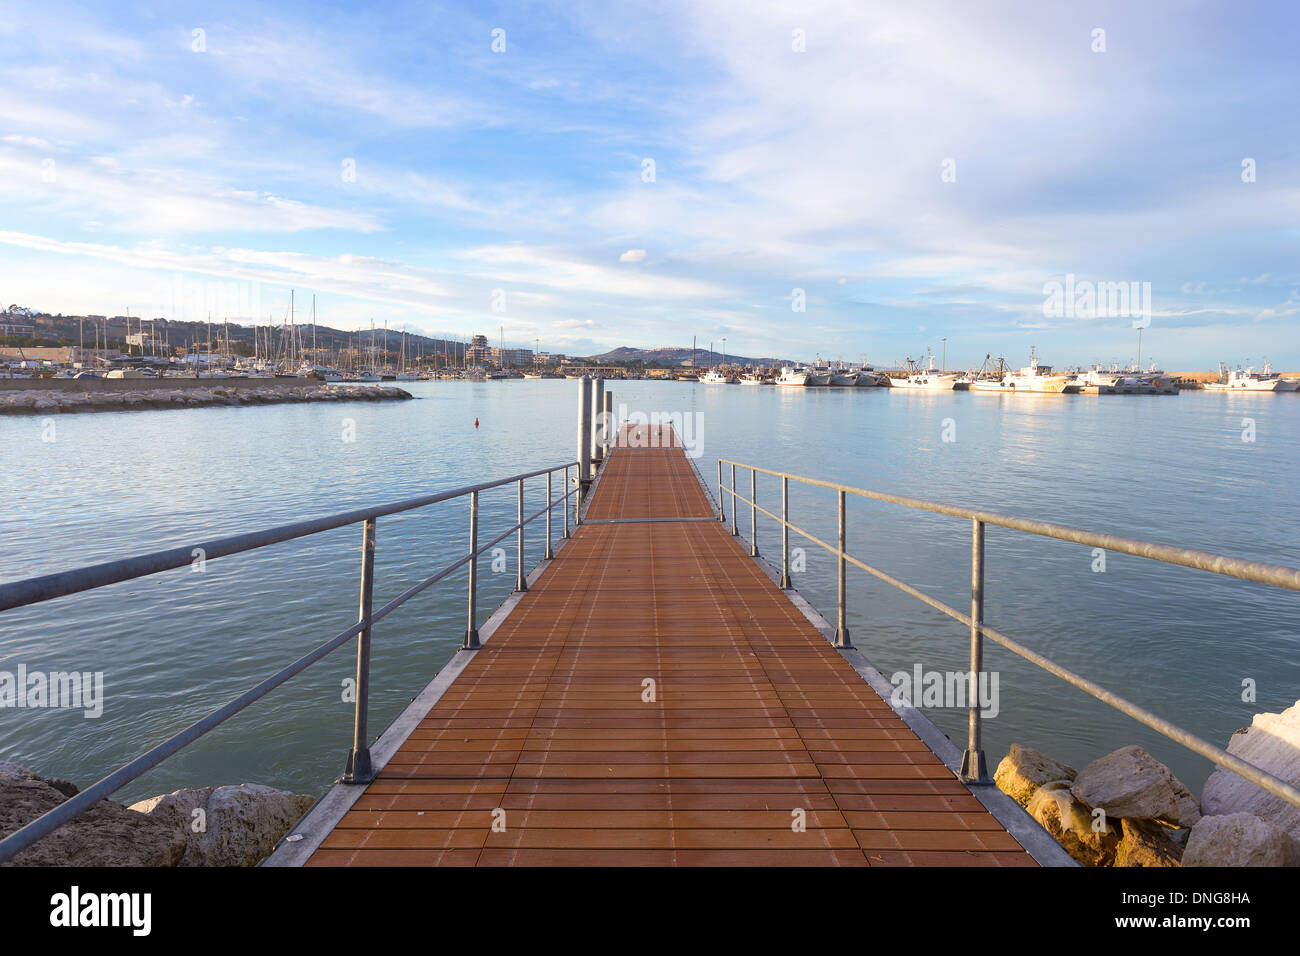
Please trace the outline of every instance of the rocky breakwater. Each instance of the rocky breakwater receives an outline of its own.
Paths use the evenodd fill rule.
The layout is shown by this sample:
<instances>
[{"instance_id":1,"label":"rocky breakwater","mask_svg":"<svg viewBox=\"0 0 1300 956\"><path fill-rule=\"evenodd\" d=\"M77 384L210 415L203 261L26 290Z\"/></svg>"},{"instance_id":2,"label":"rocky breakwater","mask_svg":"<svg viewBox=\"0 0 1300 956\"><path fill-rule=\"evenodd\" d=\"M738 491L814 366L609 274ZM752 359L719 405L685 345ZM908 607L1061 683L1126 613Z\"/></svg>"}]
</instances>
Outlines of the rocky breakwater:
<instances>
[{"instance_id":1,"label":"rocky breakwater","mask_svg":"<svg viewBox=\"0 0 1300 956\"><path fill-rule=\"evenodd\" d=\"M285 403L375 401L411 399L412 395L403 389L387 386L305 382L244 387L228 384L216 384L200 387L170 387L165 384L146 384L127 390L54 391L50 390L14 390L0 392L0 414L46 414L85 411L113 411L221 406L247 406Z\"/></svg>"},{"instance_id":2,"label":"rocky breakwater","mask_svg":"<svg viewBox=\"0 0 1300 956\"><path fill-rule=\"evenodd\" d=\"M271 853L277 842L311 807L314 798L253 784L176 791L125 807L106 799L17 855L7 866L254 866ZM0 839L49 811L78 792L76 784L43 776L15 764L0 762Z\"/></svg>"},{"instance_id":3,"label":"rocky breakwater","mask_svg":"<svg viewBox=\"0 0 1300 956\"><path fill-rule=\"evenodd\" d=\"M1079 772L1032 749L1014 744L996 770L995 783L1018 802L1078 861L1087 866L1150 867L1185 866L1300 866L1300 810L1232 773L1219 767L1206 782L1200 803L1167 768L1139 746L1128 746L1095 760ZM1295 786L1300 786L1300 706L1299 702L1281 714L1258 714L1250 726L1235 733L1226 750Z\"/></svg>"}]
</instances>

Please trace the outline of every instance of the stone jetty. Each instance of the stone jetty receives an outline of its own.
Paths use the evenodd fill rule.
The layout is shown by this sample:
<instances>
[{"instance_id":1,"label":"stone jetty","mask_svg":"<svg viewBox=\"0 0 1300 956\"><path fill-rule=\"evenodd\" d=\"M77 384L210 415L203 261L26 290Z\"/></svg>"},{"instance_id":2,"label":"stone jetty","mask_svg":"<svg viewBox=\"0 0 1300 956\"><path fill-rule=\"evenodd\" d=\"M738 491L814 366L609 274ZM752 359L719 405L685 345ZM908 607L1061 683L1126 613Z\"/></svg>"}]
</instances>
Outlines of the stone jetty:
<instances>
[{"instance_id":1,"label":"stone jetty","mask_svg":"<svg viewBox=\"0 0 1300 956\"><path fill-rule=\"evenodd\" d=\"M252 384L227 380L204 380L150 381L128 380L130 388L92 388L83 390L41 389L6 389L0 392L0 414L47 414L71 412L185 408L216 406L245 406L288 403L404 400L414 396L398 387L357 384L328 384L315 381L298 380Z\"/></svg>"}]
</instances>

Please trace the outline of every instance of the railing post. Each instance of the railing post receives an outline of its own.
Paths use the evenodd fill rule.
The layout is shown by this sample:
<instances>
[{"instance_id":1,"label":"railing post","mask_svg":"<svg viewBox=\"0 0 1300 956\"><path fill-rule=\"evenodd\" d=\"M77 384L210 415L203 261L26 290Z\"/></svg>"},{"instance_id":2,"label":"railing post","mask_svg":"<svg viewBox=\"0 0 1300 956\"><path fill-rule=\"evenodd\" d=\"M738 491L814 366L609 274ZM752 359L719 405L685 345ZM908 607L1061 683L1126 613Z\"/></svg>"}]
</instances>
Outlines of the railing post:
<instances>
[{"instance_id":1,"label":"railing post","mask_svg":"<svg viewBox=\"0 0 1300 956\"><path fill-rule=\"evenodd\" d=\"M564 486L565 496L562 502L562 510L564 518L563 525L563 537L566 541L570 536L569 519L569 487L568 483L569 477L569 466L566 465L564 469ZM573 497L577 497L576 492Z\"/></svg>"},{"instance_id":2,"label":"railing post","mask_svg":"<svg viewBox=\"0 0 1300 956\"><path fill-rule=\"evenodd\" d=\"M359 623L364 623L365 627L358 636L356 671L354 732L353 744L348 757L342 782L352 784L364 784L373 781L374 776L368 742L368 690L370 665L371 621L373 606L373 587L376 538L376 519L371 518L364 521L362 551L363 556L359 608Z\"/></svg>"},{"instance_id":3,"label":"railing post","mask_svg":"<svg viewBox=\"0 0 1300 956\"><path fill-rule=\"evenodd\" d=\"M970 655L968 744L963 756L960 778L967 783L989 783L985 755L982 749L981 701L979 697L980 677L983 667L983 640L982 633L984 602L984 555L985 527L982 521L972 518L971 582L971 622Z\"/></svg>"},{"instance_id":4,"label":"railing post","mask_svg":"<svg viewBox=\"0 0 1300 956\"><path fill-rule=\"evenodd\" d=\"M524 481L521 477L517 483L517 519L519 526L517 534L517 561L518 567L516 591L521 592L527 591L525 564L524 519Z\"/></svg>"},{"instance_id":5,"label":"railing post","mask_svg":"<svg viewBox=\"0 0 1300 956\"><path fill-rule=\"evenodd\" d=\"M838 494L838 545L837 568L838 592L838 620L835 638L835 646L846 648L852 647L846 617L846 537L846 493L841 489Z\"/></svg>"},{"instance_id":6,"label":"railing post","mask_svg":"<svg viewBox=\"0 0 1300 956\"><path fill-rule=\"evenodd\" d=\"M605 389L603 400L604 404L603 411L603 440L602 459L608 459L612 443L610 434L614 427L613 420L613 397L611 391Z\"/></svg>"},{"instance_id":7,"label":"railing post","mask_svg":"<svg viewBox=\"0 0 1300 956\"><path fill-rule=\"evenodd\" d=\"M590 449L591 477L595 477L603 460L601 441L601 422L603 418L604 398L604 383L603 378L597 377L592 380L591 390L590 432L589 437Z\"/></svg>"},{"instance_id":8,"label":"railing post","mask_svg":"<svg viewBox=\"0 0 1300 956\"><path fill-rule=\"evenodd\" d=\"M585 374L580 380L578 435L578 464L577 487L578 493L575 497L574 515L575 525L579 524L581 499L591 480L592 464L592 442L591 438L592 420L592 382Z\"/></svg>"},{"instance_id":9,"label":"railing post","mask_svg":"<svg viewBox=\"0 0 1300 956\"><path fill-rule=\"evenodd\" d=\"M789 570L789 548L788 477L782 475L782 499L781 504L782 526L781 530L782 542L782 558L780 587L788 590L791 586Z\"/></svg>"},{"instance_id":10,"label":"railing post","mask_svg":"<svg viewBox=\"0 0 1300 956\"><path fill-rule=\"evenodd\" d=\"M469 568L467 633L462 649L475 650L481 647L478 629L476 625L477 609L477 592L478 576L477 572L478 548L478 526L479 508L478 491L472 491L470 497L470 553Z\"/></svg>"},{"instance_id":11,"label":"railing post","mask_svg":"<svg viewBox=\"0 0 1300 956\"><path fill-rule=\"evenodd\" d=\"M718 489L718 511L719 521L725 524L726 519L723 495L723 466L722 459L718 458L718 479L717 483Z\"/></svg>"},{"instance_id":12,"label":"railing post","mask_svg":"<svg viewBox=\"0 0 1300 956\"><path fill-rule=\"evenodd\" d=\"M553 559L552 544L552 515L554 504L552 496L553 492L552 483L553 471L548 471L546 475L546 498L547 502L546 517L546 530L543 560L549 560Z\"/></svg>"},{"instance_id":13,"label":"railing post","mask_svg":"<svg viewBox=\"0 0 1300 956\"><path fill-rule=\"evenodd\" d=\"M756 499L756 468L751 468L751 543L750 556L757 556L759 554L756 535L756 516L757 512Z\"/></svg>"},{"instance_id":14,"label":"railing post","mask_svg":"<svg viewBox=\"0 0 1300 956\"><path fill-rule=\"evenodd\" d=\"M736 466L733 462L731 466L731 478L730 491L732 498L731 533L734 536L738 536L737 518L737 507Z\"/></svg>"}]
</instances>

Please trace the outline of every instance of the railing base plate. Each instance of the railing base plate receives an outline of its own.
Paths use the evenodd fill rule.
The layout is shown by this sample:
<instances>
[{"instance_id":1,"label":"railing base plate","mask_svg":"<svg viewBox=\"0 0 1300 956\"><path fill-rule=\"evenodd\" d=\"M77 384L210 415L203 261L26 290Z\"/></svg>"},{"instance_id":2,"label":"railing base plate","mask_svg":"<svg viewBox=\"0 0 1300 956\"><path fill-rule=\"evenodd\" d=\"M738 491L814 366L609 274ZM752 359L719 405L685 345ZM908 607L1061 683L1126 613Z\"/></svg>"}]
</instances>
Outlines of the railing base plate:
<instances>
[{"instance_id":1,"label":"railing base plate","mask_svg":"<svg viewBox=\"0 0 1300 956\"><path fill-rule=\"evenodd\" d=\"M983 751L972 751L968 750L964 752L959 776L963 783L970 784L989 784L993 782L988 774L985 755Z\"/></svg>"}]
</instances>

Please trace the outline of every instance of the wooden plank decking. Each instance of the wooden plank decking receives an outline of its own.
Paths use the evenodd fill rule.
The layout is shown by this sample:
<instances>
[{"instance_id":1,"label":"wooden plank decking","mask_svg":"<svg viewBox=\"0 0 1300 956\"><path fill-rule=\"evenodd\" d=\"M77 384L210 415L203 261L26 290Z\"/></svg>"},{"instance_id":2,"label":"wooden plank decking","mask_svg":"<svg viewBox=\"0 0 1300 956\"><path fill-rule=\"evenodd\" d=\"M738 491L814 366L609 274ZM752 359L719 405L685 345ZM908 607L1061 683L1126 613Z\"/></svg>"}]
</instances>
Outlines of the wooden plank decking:
<instances>
[{"instance_id":1,"label":"wooden plank decking","mask_svg":"<svg viewBox=\"0 0 1300 956\"><path fill-rule=\"evenodd\" d=\"M718 521L704 521L713 510L684 452L672 447L618 447L609 457L582 526L307 862L311 865L1034 865L1033 859L808 621ZM807 829L792 827L801 809Z\"/></svg>"}]
</instances>

